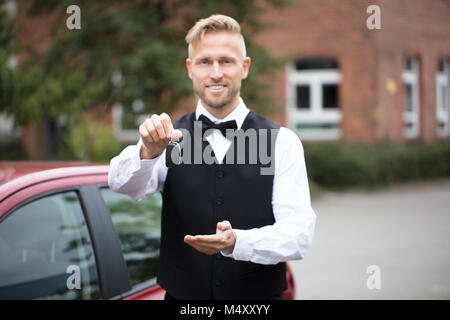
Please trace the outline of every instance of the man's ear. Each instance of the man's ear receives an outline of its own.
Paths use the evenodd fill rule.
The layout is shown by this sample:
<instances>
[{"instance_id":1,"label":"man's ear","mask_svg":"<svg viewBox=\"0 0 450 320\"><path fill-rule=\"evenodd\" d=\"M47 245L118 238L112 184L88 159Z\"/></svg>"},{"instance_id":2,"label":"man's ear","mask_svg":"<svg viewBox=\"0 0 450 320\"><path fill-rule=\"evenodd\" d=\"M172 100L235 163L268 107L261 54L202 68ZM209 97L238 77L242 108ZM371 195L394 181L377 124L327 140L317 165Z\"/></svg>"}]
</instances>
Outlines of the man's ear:
<instances>
[{"instance_id":1,"label":"man's ear","mask_svg":"<svg viewBox=\"0 0 450 320\"><path fill-rule=\"evenodd\" d=\"M243 61L243 67L241 79L246 79L248 75L251 63L251 58L249 57L245 57Z\"/></svg>"},{"instance_id":2,"label":"man's ear","mask_svg":"<svg viewBox=\"0 0 450 320\"><path fill-rule=\"evenodd\" d=\"M191 61L188 57L186 60L186 66L188 73L190 79L192 80L191 67Z\"/></svg>"}]
</instances>

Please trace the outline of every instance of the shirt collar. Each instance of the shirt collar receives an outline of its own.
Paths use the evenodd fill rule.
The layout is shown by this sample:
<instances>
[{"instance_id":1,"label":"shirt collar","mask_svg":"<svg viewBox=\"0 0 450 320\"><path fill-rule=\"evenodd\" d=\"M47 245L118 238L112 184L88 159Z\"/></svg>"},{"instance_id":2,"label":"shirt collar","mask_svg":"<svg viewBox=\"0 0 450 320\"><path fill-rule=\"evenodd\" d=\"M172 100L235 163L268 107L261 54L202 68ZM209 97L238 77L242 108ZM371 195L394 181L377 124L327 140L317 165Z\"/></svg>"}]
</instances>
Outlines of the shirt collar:
<instances>
[{"instance_id":1,"label":"shirt collar","mask_svg":"<svg viewBox=\"0 0 450 320\"><path fill-rule=\"evenodd\" d=\"M250 110L246 106L241 97L239 97L239 103L237 107L229 114L223 119L218 119L209 112L206 109L202 104L200 99L198 100L197 107L195 113L196 119L198 120L201 114L205 116L215 123L219 123L232 120L235 120L237 124L237 129L240 129L247 115Z\"/></svg>"}]
</instances>

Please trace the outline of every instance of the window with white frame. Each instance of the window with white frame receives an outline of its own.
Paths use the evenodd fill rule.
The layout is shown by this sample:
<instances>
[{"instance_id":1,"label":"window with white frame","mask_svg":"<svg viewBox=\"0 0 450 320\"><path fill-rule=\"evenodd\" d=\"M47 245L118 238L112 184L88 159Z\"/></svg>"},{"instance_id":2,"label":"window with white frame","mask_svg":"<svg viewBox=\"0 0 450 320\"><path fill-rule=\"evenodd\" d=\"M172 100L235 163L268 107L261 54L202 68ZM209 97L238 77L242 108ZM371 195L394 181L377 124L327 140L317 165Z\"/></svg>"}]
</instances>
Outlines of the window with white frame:
<instances>
[{"instance_id":1,"label":"window with white frame","mask_svg":"<svg viewBox=\"0 0 450 320\"><path fill-rule=\"evenodd\" d=\"M315 58L305 58L287 65L287 112L288 126L292 129L304 140L330 140L339 139L341 135L340 129L341 115L339 107L339 85L341 77L336 60L328 58L317 57Z\"/></svg>"},{"instance_id":2,"label":"window with white frame","mask_svg":"<svg viewBox=\"0 0 450 320\"><path fill-rule=\"evenodd\" d=\"M450 135L450 112L449 107L450 103L449 90L449 63L448 59L442 58L439 61L439 67L438 72L436 75L436 107L437 129L437 135L440 137L446 137Z\"/></svg>"},{"instance_id":3,"label":"window with white frame","mask_svg":"<svg viewBox=\"0 0 450 320\"><path fill-rule=\"evenodd\" d=\"M419 63L417 58L413 57L406 57L403 73L404 93L404 109L403 113L404 131L404 137L408 139L413 139L418 137L420 132L420 120L419 87Z\"/></svg>"},{"instance_id":4,"label":"window with white frame","mask_svg":"<svg viewBox=\"0 0 450 320\"><path fill-rule=\"evenodd\" d=\"M6 12L10 14L10 16L15 17L17 16L18 6L17 0L7 0L3 2L1 7L0 8L6 10Z\"/></svg>"},{"instance_id":5,"label":"window with white frame","mask_svg":"<svg viewBox=\"0 0 450 320\"><path fill-rule=\"evenodd\" d=\"M114 135L117 140L121 142L134 142L138 141L140 137L138 128L140 124L144 122L149 115L143 111L145 106L143 100L137 99L132 102L131 109L127 109L120 103L115 103L112 108L112 118Z\"/></svg>"}]
</instances>

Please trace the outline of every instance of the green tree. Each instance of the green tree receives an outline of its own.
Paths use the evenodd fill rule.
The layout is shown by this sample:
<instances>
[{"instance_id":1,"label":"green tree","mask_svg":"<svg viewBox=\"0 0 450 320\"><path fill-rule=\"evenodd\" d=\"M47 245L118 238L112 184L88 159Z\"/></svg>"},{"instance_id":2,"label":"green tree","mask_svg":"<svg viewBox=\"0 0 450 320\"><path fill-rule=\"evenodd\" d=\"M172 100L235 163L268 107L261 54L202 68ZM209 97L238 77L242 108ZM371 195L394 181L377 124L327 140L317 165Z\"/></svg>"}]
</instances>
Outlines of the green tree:
<instances>
[{"instance_id":1,"label":"green tree","mask_svg":"<svg viewBox=\"0 0 450 320\"><path fill-rule=\"evenodd\" d=\"M18 47L13 35L15 25L1 15L0 38L2 48L9 48L0 52L0 67L4 66L9 51L16 50L25 57L15 69L2 72L0 87L2 94L0 101L0 111L5 111L15 117L17 124L25 124L35 121L49 120L54 127L62 123L67 126L84 111L102 105L109 107L112 102L120 102L128 119L126 126L136 128L136 118L141 114L169 112L179 105L181 99L193 95L192 85L185 69L187 49L184 39L186 33L196 20L214 13L221 13L231 15L242 24L249 54L254 59L250 74L243 87L242 95L254 110L267 114L275 102L267 91L268 84L263 81L263 76L267 75L278 66L280 61L272 57L260 46L254 45L253 36L265 26L259 21L264 7L287 5L291 0L268 0L264 2L252 0L176 0L172 1L154 0L101 0L97 1L81 0L73 1L48 0L44 1L19 2L20 10L25 11L24 22L29 17L44 16L56 11L59 16L50 29L51 42L43 53L23 43ZM66 26L66 7L75 4L81 8L81 29L69 30ZM142 101L145 108L132 108L134 101ZM121 86L114 86L111 78L122 78ZM9 43L4 47L3 42Z\"/></svg>"},{"instance_id":2,"label":"green tree","mask_svg":"<svg viewBox=\"0 0 450 320\"><path fill-rule=\"evenodd\" d=\"M12 78L13 76L14 54L17 49L15 26L13 17L7 7L7 0L0 0L0 111L7 110L12 114L10 104L12 100L12 96L14 91Z\"/></svg>"}]
</instances>

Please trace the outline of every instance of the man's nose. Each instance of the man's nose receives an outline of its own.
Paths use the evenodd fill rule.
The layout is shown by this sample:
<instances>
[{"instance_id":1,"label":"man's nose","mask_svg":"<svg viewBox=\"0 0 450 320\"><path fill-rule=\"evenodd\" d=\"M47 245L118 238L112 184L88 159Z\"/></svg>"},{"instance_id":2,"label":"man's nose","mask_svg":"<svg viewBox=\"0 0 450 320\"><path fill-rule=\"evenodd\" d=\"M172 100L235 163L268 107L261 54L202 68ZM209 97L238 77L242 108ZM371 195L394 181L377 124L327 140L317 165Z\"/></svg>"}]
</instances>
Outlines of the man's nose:
<instances>
[{"instance_id":1,"label":"man's nose","mask_svg":"<svg viewBox=\"0 0 450 320\"><path fill-rule=\"evenodd\" d=\"M215 80L222 78L223 74L221 68L220 69L220 64L218 62L214 62L212 66L211 74L211 78Z\"/></svg>"}]
</instances>

